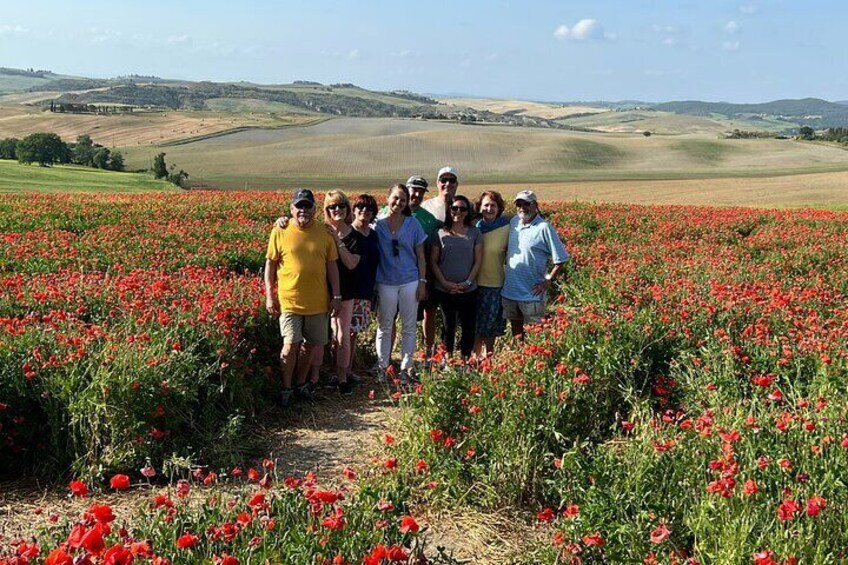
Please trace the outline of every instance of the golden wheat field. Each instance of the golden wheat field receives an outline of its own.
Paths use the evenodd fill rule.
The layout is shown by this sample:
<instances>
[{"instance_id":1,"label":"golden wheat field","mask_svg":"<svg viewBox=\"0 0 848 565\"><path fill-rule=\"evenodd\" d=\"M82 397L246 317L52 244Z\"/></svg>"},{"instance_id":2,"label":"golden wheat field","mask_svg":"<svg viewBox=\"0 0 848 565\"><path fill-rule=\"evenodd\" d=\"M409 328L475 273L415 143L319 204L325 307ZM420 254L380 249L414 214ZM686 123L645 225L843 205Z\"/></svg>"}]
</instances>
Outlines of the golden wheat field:
<instances>
[{"instance_id":1,"label":"golden wheat field","mask_svg":"<svg viewBox=\"0 0 848 565\"><path fill-rule=\"evenodd\" d=\"M168 161L223 188L273 188L291 183L325 186L346 182L364 186L374 181L378 186L417 173L427 173L448 162L459 169L466 183L533 183L582 181L674 179L763 176L848 170L848 152L840 147L787 140L728 140L709 135L645 136L632 134L605 134L497 126L473 126L451 123L396 119L337 118L309 127L244 131L167 148ZM147 166L158 148L127 148L128 166L132 168Z\"/></svg>"},{"instance_id":2,"label":"golden wheat field","mask_svg":"<svg viewBox=\"0 0 848 565\"><path fill-rule=\"evenodd\" d=\"M74 141L79 135L88 134L95 142L108 147L142 147L213 134L242 127L282 127L312 121L316 119L297 115L278 115L265 112L244 112L235 114L216 112L184 112L178 111L156 112L140 112L112 115L76 114L53 113L36 108L17 105L1 105L0 110L0 138L11 137L21 138L32 133L43 132L55 132L68 142Z\"/></svg>"},{"instance_id":3,"label":"golden wheat field","mask_svg":"<svg viewBox=\"0 0 848 565\"><path fill-rule=\"evenodd\" d=\"M465 107L497 113L504 113L509 112L521 115L533 116L554 120L577 114L596 113L604 113L610 111L604 108L582 105L564 105L520 100L500 99L470 98L458 97L460 98L438 98L439 102L456 107Z\"/></svg>"}]
</instances>

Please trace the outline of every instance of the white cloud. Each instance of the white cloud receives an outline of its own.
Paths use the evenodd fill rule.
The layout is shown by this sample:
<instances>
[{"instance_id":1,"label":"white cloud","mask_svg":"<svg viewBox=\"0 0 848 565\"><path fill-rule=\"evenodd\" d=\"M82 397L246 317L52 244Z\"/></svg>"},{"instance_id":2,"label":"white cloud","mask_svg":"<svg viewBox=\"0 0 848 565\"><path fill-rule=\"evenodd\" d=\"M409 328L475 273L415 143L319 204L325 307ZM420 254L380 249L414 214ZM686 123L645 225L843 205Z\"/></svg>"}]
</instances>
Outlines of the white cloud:
<instances>
[{"instance_id":1,"label":"white cloud","mask_svg":"<svg viewBox=\"0 0 848 565\"><path fill-rule=\"evenodd\" d=\"M738 51L740 47L740 42L738 41L726 41L722 43L722 48L727 51Z\"/></svg>"},{"instance_id":2,"label":"white cloud","mask_svg":"<svg viewBox=\"0 0 848 565\"><path fill-rule=\"evenodd\" d=\"M191 36L185 34L177 36L170 36L165 42L171 45L189 45L193 43Z\"/></svg>"},{"instance_id":3,"label":"white cloud","mask_svg":"<svg viewBox=\"0 0 848 565\"><path fill-rule=\"evenodd\" d=\"M91 42L95 44L102 44L119 40L122 34L118 31L114 31L110 29L101 29L94 27L89 30L91 35Z\"/></svg>"},{"instance_id":4,"label":"white cloud","mask_svg":"<svg viewBox=\"0 0 848 565\"><path fill-rule=\"evenodd\" d=\"M558 26L554 32L554 37L560 40L568 39L577 41L615 39L616 35L605 33L603 27L597 20L591 19L582 19L570 28L564 24Z\"/></svg>"},{"instance_id":5,"label":"white cloud","mask_svg":"<svg viewBox=\"0 0 848 565\"><path fill-rule=\"evenodd\" d=\"M657 33L676 33L678 29L673 26L667 25L653 24L651 30Z\"/></svg>"},{"instance_id":6,"label":"white cloud","mask_svg":"<svg viewBox=\"0 0 848 565\"><path fill-rule=\"evenodd\" d=\"M348 60L352 61L356 60L360 58L360 51L358 48L354 48L347 53L346 58Z\"/></svg>"},{"instance_id":7,"label":"white cloud","mask_svg":"<svg viewBox=\"0 0 848 565\"><path fill-rule=\"evenodd\" d=\"M29 33L30 30L19 25L2 25L0 28L0 35L9 34L24 34Z\"/></svg>"},{"instance_id":8,"label":"white cloud","mask_svg":"<svg viewBox=\"0 0 848 565\"><path fill-rule=\"evenodd\" d=\"M741 13L748 15L755 14L758 10L758 6L754 4L745 4L741 5L739 9Z\"/></svg>"},{"instance_id":9,"label":"white cloud","mask_svg":"<svg viewBox=\"0 0 848 565\"><path fill-rule=\"evenodd\" d=\"M727 33L735 33L739 30L739 26L736 22L731 20L726 24L724 28Z\"/></svg>"}]
</instances>

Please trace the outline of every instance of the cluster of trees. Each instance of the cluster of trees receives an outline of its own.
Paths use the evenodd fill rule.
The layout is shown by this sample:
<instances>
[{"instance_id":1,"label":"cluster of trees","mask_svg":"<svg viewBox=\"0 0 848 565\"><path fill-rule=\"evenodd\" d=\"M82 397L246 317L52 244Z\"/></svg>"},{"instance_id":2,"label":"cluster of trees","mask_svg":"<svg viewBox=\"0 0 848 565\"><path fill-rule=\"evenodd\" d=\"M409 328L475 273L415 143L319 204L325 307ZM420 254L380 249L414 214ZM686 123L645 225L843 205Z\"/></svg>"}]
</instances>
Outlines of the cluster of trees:
<instances>
[{"instance_id":1,"label":"cluster of trees","mask_svg":"<svg viewBox=\"0 0 848 565\"><path fill-rule=\"evenodd\" d=\"M845 144L848 144L848 128L844 127L836 127L834 128L829 128L825 130L820 134L820 138L827 141L833 141Z\"/></svg>"},{"instance_id":2,"label":"cluster of trees","mask_svg":"<svg viewBox=\"0 0 848 565\"><path fill-rule=\"evenodd\" d=\"M725 138L730 139L765 139L769 138L786 139L785 135L778 133L766 131L748 131L735 129L730 133L725 135Z\"/></svg>"},{"instance_id":3,"label":"cluster of trees","mask_svg":"<svg viewBox=\"0 0 848 565\"><path fill-rule=\"evenodd\" d=\"M51 100L48 108L50 112L59 113L78 113L101 114L121 114L134 111L131 106L116 106L100 105L63 102L56 102Z\"/></svg>"},{"instance_id":4,"label":"cluster of trees","mask_svg":"<svg viewBox=\"0 0 848 565\"><path fill-rule=\"evenodd\" d=\"M181 188L186 188L189 176L189 174L182 169L176 170L175 165L171 165L170 170L165 161L166 153L161 152L153 159L152 171L155 179L164 179L173 184Z\"/></svg>"},{"instance_id":5,"label":"cluster of trees","mask_svg":"<svg viewBox=\"0 0 848 565\"><path fill-rule=\"evenodd\" d=\"M13 138L7 138L0 140L0 159L15 159L24 164L37 163L41 166L49 166L55 164L74 164L107 170L120 171L125 171L125 164L123 156L119 151L111 151L107 148L93 142L90 136L85 134L78 136L76 143L66 144L56 133L34 133L22 139Z\"/></svg>"}]
</instances>

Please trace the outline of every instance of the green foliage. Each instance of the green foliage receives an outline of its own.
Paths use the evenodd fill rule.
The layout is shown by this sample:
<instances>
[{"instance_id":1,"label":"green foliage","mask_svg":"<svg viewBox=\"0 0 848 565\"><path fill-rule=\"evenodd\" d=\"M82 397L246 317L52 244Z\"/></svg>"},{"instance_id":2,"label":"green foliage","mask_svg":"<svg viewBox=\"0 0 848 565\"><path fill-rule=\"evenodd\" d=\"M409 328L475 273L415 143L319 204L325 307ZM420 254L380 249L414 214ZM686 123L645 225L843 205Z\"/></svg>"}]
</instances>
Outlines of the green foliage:
<instances>
[{"instance_id":1,"label":"green foliage","mask_svg":"<svg viewBox=\"0 0 848 565\"><path fill-rule=\"evenodd\" d=\"M16 148L17 144L20 140L14 137L5 138L0 141L0 159L13 160L17 160L16 152Z\"/></svg>"},{"instance_id":2,"label":"green foliage","mask_svg":"<svg viewBox=\"0 0 848 565\"><path fill-rule=\"evenodd\" d=\"M152 168L153 173L155 179L164 179L168 177L168 169L165 160L166 153L161 152L154 158Z\"/></svg>"},{"instance_id":3,"label":"green foliage","mask_svg":"<svg viewBox=\"0 0 848 565\"><path fill-rule=\"evenodd\" d=\"M108 169L118 172L123 172L125 169L125 163L123 155L120 151L112 151Z\"/></svg>"},{"instance_id":4,"label":"green foliage","mask_svg":"<svg viewBox=\"0 0 848 565\"><path fill-rule=\"evenodd\" d=\"M55 163L66 163L70 161L70 151L68 147L56 133L36 133L30 135L19 141L16 145L16 154L18 161L24 164L38 163L41 166L49 166Z\"/></svg>"},{"instance_id":5,"label":"green foliage","mask_svg":"<svg viewBox=\"0 0 848 565\"><path fill-rule=\"evenodd\" d=\"M94 151L94 144L90 136L86 134L84 134L77 137L77 141L73 147L73 162L83 166L95 166L93 161Z\"/></svg>"},{"instance_id":6,"label":"green foliage","mask_svg":"<svg viewBox=\"0 0 848 565\"><path fill-rule=\"evenodd\" d=\"M93 166L99 169L108 169L109 167L111 153L109 149L104 147L100 147L93 152L92 159L92 166Z\"/></svg>"},{"instance_id":7,"label":"green foliage","mask_svg":"<svg viewBox=\"0 0 848 565\"><path fill-rule=\"evenodd\" d=\"M799 138L806 140L815 140L815 131L812 127L804 126L799 129Z\"/></svg>"}]
</instances>

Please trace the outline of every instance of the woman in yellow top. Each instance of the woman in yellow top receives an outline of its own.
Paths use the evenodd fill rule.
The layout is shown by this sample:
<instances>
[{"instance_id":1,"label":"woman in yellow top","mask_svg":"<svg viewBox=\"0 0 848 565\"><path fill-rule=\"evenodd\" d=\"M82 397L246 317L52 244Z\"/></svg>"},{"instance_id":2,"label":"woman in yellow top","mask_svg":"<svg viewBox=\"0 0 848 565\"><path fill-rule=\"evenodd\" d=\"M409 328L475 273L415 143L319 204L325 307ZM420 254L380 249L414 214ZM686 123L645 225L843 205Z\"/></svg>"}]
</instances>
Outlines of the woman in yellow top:
<instances>
[{"instance_id":1,"label":"woman in yellow top","mask_svg":"<svg viewBox=\"0 0 848 565\"><path fill-rule=\"evenodd\" d=\"M477 276L478 296L474 354L478 359L493 355L495 339L505 333L505 321L502 316L501 293L505 275L505 262L509 233L509 219L503 216L505 205L501 194L495 191L485 191L478 198L475 204L482 217L474 224L482 233L483 256L480 269Z\"/></svg>"}]
</instances>

